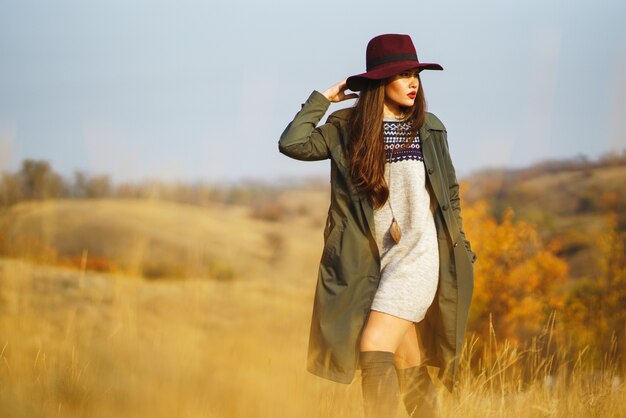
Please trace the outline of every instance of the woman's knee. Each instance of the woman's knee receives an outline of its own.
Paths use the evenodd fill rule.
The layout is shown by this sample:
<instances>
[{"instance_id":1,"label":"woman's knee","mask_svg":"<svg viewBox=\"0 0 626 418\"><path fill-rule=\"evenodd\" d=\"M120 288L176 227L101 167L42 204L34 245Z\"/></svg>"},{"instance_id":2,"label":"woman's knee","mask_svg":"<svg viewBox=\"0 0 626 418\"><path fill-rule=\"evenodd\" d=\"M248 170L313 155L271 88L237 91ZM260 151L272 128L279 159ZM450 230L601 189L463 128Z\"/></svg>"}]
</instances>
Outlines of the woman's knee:
<instances>
[{"instance_id":1,"label":"woman's knee","mask_svg":"<svg viewBox=\"0 0 626 418\"><path fill-rule=\"evenodd\" d=\"M397 368L407 368L421 365L422 361L422 347L420 346L419 335L414 324L407 331L404 336L395 353L395 358L394 362Z\"/></svg>"},{"instance_id":2,"label":"woman's knee","mask_svg":"<svg viewBox=\"0 0 626 418\"><path fill-rule=\"evenodd\" d=\"M376 350L381 351L387 351L396 352L397 345L384 331L384 330L378 327L370 327L365 330L361 338L360 347L361 351L372 351Z\"/></svg>"}]
</instances>

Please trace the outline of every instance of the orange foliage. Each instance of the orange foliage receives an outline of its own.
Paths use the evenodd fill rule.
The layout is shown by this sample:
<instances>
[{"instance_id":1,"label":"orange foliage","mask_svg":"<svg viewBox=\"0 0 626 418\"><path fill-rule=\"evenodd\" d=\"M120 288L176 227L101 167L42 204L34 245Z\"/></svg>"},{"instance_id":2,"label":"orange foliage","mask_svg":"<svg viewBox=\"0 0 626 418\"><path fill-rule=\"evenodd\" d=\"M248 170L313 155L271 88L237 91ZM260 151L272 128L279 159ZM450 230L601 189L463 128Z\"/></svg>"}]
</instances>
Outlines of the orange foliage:
<instances>
[{"instance_id":1,"label":"orange foliage","mask_svg":"<svg viewBox=\"0 0 626 418\"><path fill-rule=\"evenodd\" d=\"M512 209L505 210L502 222L498 222L489 214L487 201L479 201L471 206L464 205L463 213L466 232L478 257L475 267L475 286L469 322L469 329L487 337L490 314L492 315L494 328L497 335L515 341L526 340L538 334L547 322L552 311L562 308L564 301L563 286L567 281L568 268L565 261L557 257L558 242L545 243L540 237L537 226L526 221L516 220Z\"/></svg>"},{"instance_id":2,"label":"orange foliage","mask_svg":"<svg viewBox=\"0 0 626 418\"><path fill-rule=\"evenodd\" d=\"M619 197L617 193L613 191L604 191L600 196L600 208L603 210L614 210L618 207L619 201Z\"/></svg>"},{"instance_id":3,"label":"orange foliage","mask_svg":"<svg viewBox=\"0 0 626 418\"><path fill-rule=\"evenodd\" d=\"M625 343L626 319L626 256L623 239L619 232L616 214L610 214L605 217L605 227L596 238L599 266L596 276L582 279L572 284L566 301L565 320L568 329L576 329L572 336L575 343L579 346L589 345L598 346L605 352L609 349L611 335L615 335L621 344Z\"/></svg>"}]
</instances>

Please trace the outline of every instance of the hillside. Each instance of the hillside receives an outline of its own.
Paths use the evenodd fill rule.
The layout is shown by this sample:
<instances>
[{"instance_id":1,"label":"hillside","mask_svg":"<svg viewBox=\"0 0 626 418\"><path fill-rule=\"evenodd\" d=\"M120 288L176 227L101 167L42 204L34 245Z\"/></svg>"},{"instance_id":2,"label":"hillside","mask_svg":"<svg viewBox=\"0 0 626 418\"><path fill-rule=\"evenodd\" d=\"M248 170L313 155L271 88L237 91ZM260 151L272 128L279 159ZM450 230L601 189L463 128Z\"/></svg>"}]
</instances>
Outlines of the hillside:
<instances>
[{"instance_id":1,"label":"hillside","mask_svg":"<svg viewBox=\"0 0 626 418\"><path fill-rule=\"evenodd\" d=\"M146 198L58 199L24 201L10 206L0 214L0 253L15 257L24 257L38 261L103 271L119 271L148 278L194 277L230 280L234 278L271 277L278 272L290 275L302 273L302 279L312 283L322 243L322 233L328 202L328 190L321 181L316 187L260 188L255 184L248 190L240 188L224 194L228 198L201 205ZM617 231L626 237L626 195L622 190L626 182L626 160L621 157L596 161L578 160L550 161L515 170L500 169L484 170L462 180L462 198L468 206L480 200L487 201L494 216L498 219L507 208L512 208L517 218L530 221L538 225L544 238L560 242L559 255L569 261L571 277L591 277L597 267L594 244L607 227L607 214L614 213L617 218Z\"/></svg>"},{"instance_id":2,"label":"hillside","mask_svg":"<svg viewBox=\"0 0 626 418\"><path fill-rule=\"evenodd\" d=\"M523 169L513 170L484 170L464 179L462 196L469 205L480 200L488 201L493 214L498 217L509 207L513 209L517 218L531 221L539 226L545 238L558 240L561 245L560 255L568 260L572 277L592 276L595 268L595 243L607 226L607 215L612 213L616 215L618 232L626 239L626 195L623 190L626 183L626 160L610 164L577 161L569 165L564 162L544 163Z\"/></svg>"},{"instance_id":3,"label":"hillside","mask_svg":"<svg viewBox=\"0 0 626 418\"><path fill-rule=\"evenodd\" d=\"M257 218L250 207L218 204L206 207L143 199L61 199L55 200L23 202L11 207L0 216L0 235L3 254L50 264L84 267L90 270L117 272L142 276L150 279L167 278L199 278L225 280L247 280L285 275L294 276L309 283L314 283L315 266L322 244L323 207L300 209L302 214L292 216L279 223ZM294 199L285 199L283 206L288 207ZM307 200L298 197L299 206Z\"/></svg>"}]
</instances>

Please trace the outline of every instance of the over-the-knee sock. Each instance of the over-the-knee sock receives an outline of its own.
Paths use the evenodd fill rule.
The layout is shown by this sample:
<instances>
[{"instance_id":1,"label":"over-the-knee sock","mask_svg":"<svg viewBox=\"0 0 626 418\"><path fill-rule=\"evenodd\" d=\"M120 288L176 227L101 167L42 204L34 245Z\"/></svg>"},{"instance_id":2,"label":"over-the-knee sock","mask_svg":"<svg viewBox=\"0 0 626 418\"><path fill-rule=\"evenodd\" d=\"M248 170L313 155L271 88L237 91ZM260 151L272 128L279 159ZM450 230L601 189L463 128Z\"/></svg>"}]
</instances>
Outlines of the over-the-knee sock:
<instances>
[{"instance_id":1,"label":"over-the-knee sock","mask_svg":"<svg viewBox=\"0 0 626 418\"><path fill-rule=\"evenodd\" d=\"M387 351L364 351L360 353L360 359L362 382L362 391L363 395L365 418L395 418L399 401L399 393L398 380L394 364L394 353Z\"/></svg>"},{"instance_id":2,"label":"over-the-knee sock","mask_svg":"<svg viewBox=\"0 0 626 418\"><path fill-rule=\"evenodd\" d=\"M404 369L397 369L398 380L403 402L410 417L436 417L436 393L434 385L425 366L417 366Z\"/></svg>"}]
</instances>

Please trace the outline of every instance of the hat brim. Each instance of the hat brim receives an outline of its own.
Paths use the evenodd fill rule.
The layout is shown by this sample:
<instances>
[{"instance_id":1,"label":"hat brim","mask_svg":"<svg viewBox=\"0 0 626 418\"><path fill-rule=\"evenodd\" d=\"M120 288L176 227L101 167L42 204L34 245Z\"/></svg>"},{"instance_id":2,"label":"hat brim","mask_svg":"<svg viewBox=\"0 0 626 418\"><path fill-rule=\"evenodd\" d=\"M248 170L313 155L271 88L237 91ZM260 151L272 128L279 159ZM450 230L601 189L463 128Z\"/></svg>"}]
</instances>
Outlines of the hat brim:
<instances>
[{"instance_id":1,"label":"hat brim","mask_svg":"<svg viewBox=\"0 0 626 418\"><path fill-rule=\"evenodd\" d=\"M434 63L417 63L414 61L399 61L391 64L384 65L361 74L354 75L347 78L347 88L353 91L360 91L365 85L368 80L379 80L387 78L397 74L403 71L417 68L421 70L444 70L441 65Z\"/></svg>"}]
</instances>

